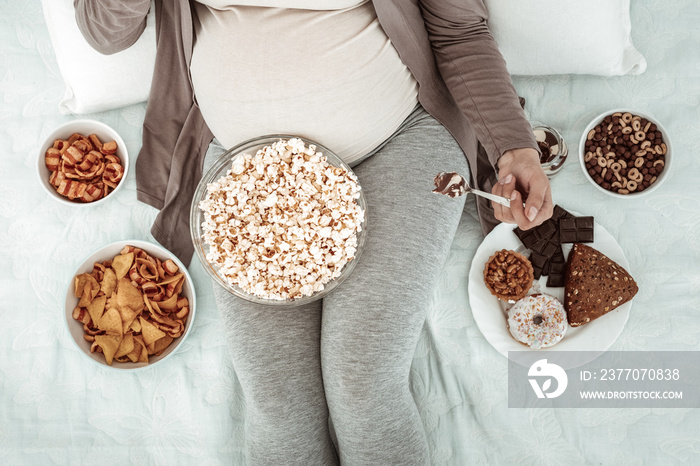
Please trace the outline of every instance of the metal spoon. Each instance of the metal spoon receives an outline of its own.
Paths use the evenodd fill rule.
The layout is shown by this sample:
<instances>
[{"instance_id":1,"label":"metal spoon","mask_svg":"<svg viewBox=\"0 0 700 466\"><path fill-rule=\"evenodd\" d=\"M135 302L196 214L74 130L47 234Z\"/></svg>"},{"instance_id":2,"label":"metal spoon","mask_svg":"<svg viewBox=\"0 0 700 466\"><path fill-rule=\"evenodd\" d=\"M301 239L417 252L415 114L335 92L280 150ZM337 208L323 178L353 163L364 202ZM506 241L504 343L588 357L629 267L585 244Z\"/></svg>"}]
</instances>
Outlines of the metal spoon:
<instances>
[{"instance_id":1,"label":"metal spoon","mask_svg":"<svg viewBox=\"0 0 700 466\"><path fill-rule=\"evenodd\" d=\"M441 172L434 178L435 188L433 192L445 195L452 198L458 197L468 193L472 193L483 197L498 203L506 207L510 207L510 200L506 198L472 188L468 185L467 180L455 172Z\"/></svg>"}]
</instances>

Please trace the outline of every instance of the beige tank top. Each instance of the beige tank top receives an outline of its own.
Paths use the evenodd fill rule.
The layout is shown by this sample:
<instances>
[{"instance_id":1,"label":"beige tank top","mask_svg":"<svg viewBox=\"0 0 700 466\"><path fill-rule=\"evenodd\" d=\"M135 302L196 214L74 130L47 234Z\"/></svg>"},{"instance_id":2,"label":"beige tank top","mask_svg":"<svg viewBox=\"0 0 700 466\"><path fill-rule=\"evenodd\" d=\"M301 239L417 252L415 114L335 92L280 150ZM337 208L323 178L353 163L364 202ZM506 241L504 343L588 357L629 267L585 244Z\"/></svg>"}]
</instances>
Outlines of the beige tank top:
<instances>
[{"instance_id":1,"label":"beige tank top","mask_svg":"<svg viewBox=\"0 0 700 466\"><path fill-rule=\"evenodd\" d=\"M393 133L417 104L417 83L403 63L379 24L371 0L203 0L195 5L197 16L196 37L190 71L197 101L207 125L223 146L228 148L248 139L268 134L283 133L303 136L325 145L349 163L355 162L374 149Z\"/></svg>"}]
</instances>

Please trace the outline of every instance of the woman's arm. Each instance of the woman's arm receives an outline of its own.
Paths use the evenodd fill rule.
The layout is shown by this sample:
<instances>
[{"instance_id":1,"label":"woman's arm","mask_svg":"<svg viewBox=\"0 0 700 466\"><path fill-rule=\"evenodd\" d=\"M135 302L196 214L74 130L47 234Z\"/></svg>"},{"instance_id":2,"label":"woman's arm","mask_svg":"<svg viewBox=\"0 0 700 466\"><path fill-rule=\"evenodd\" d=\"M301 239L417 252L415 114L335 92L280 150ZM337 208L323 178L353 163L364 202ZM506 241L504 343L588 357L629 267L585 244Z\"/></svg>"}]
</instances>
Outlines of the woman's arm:
<instances>
[{"instance_id":1,"label":"woman's arm","mask_svg":"<svg viewBox=\"0 0 700 466\"><path fill-rule=\"evenodd\" d=\"M151 0L74 0L77 24L87 42L97 51L104 54L112 54L126 49L138 40L146 26L146 19L151 4Z\"/></svg>"},{"instance_id":2,"label":"woman's arm","mask_svg":"<svg viewBox=\"0 0 700 466\"><path fill-rule=\"evenodd\" d=\"M522 147L537 147L530 125L525 116L503 59L487 25L488 12L482 0L421 0L421 9L438 67L449 90L472 125L479 140L485 148L493 166L507 150Z\"/></svg>"},{"instance_id":3,"label":"woman's arm","mask_svg":"<svg viewBox=\"0 0 700 466\"><path fill-rule=\"evenodd\" d=\"M495 216L498 220L517 223L522 228L529 228L540 223L551 216L553 206L548 179L540 168L537 145L530 125L525 116L503 59L487 25L488 13L482 0L421 0L421 9L439 70L448 88L460 108L472 125L477 137L486 150L491 164L499 168L499 181L503 182L510 174L509 182L495 186L493 191L510 198L513 194L518 199L510 210L494 205ZM527 196L526 206L522 207L521 197Z\"/></svg>"}]
</instances>

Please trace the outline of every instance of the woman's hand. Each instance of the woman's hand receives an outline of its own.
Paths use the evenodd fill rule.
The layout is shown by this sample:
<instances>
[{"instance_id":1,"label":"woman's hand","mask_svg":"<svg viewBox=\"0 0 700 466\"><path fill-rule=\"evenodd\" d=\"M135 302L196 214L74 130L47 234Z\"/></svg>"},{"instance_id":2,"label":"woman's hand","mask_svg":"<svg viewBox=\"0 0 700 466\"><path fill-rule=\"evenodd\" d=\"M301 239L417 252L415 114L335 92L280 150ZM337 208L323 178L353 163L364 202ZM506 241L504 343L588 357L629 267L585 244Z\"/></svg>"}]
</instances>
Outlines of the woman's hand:
<instances>
[{"instance_id":1,"label":"woman's hand","mask_svg":"<svg viewBox=\"0 0 700 466\"><path fill-rule=\"evenodd\" d=\"M553 205L549 180L541 168L538 151L530 148L507 150L498 161L498 183L493 186L492 193L511 199L511 208L492 202L495 217L502 222L515 223L523 230L529 229L542 223L552 216ZM525 204L523 207L523 199L525 199Z\"/></svg>"}]
</instances>

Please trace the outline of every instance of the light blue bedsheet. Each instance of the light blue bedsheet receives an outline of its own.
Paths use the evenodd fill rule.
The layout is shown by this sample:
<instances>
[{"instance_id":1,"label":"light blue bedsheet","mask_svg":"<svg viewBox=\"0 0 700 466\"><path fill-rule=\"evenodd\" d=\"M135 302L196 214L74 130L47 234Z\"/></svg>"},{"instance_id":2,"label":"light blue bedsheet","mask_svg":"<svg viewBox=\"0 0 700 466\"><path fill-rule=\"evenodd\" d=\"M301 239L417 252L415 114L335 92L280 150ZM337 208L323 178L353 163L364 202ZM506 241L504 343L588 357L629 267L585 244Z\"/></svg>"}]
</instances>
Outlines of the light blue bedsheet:
<instances>
[{"instance_id":1,"label":"light blue bedsheet","mask_svg":"<svg viewBox=\"0 0 700 466\"><path fill-rule=\"evenodd\" d=\"M62 319L65 294L76 266L91 252L106 243L131 238L148 240L155 210L136 201L133 171L117 198L82 215L57 204L39 188L34 166L39 144L57 124L72 119L57 112L63 89L38 0L0 0L0 148L0 301L0 465L103 465L243 464L243 406L238 384L226 348L208 277L195 259L190 269L198 291L198 308L193 332L170 362L135 375L119 374L90 365L71 343ZM552 182L555 203L594 217L620 242L640 288L627 323L613 350L700 350L700 6L700 1L635 0L632 9L634 43L649 61L647 73L636 77L604 78L589 76L519 77L514 80L531 120L559 128L569 145L571 159ZM697 464L700 457L700 411L691 409L508 409L507 404L507 361L485 340L471 314L466 285L471 259L481 240L470 201L435 295L415 357L411 385L426 426L434 465L499 464L548 465L618 464ZM655 114L671 132L674 154L671 178L653 194L639 200L611 200L588 184L576 159L581 132L595 115L614 107L631 107ZM110 123L121 133L131 154L138 153L145 104L88 116Z\"/></svg>"}]
</instances>

